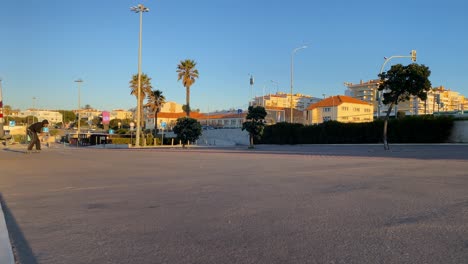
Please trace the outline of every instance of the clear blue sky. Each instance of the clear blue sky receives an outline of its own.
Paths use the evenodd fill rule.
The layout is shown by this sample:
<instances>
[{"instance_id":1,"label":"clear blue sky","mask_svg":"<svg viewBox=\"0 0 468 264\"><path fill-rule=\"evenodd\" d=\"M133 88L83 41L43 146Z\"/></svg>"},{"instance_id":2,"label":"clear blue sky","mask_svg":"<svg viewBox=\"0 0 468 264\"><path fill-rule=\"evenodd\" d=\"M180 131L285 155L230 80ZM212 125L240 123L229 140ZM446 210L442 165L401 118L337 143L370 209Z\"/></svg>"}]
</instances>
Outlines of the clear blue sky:
<instances>
[{"instance_id":1,"label":"clear blue sky","mask_svg":"<svg viewBox=\"0 0 468 264\"><path fill-rule=\"evenodd\" d=\"M128 86L131 75L137 72L139 19L137 14L130 12L129 7L141 3L152 9L143 16L143 72L151 76L154 88L162 90L167 100L185 103L185 88L177 81L176 66L183 58L196 60L200 76L191 89L191 106L206 111L246 107L249 95L249 72L255 76L255 94L260 95L264 87L271 92L281 91L289 92L291 50L306 43L310 47L295 54L294 92L315 96L343 94L345 89L343 82L357 82L376 78L385 56L406 55L413 49L417 50L418 63L428 65L432 72L430 80L434 86L444 86L468 96L468 15L468 4L462 0L433 1L429 0L360 1L336 0L319 1L309 0L178 0L82 0L76 1L40 0L2 0L0 4L0 76L3 80L4 104L23 109L33 106L32 97L36 97L36 107L55 109L73 109L77 107L77 86L74 80L82 77L81 104L104 110L135 107L136 101ZM398 63L409 64L411 59L393 59L389 65ZM278 81L278 87L269 80Z\"/></svg>"}]
</instances>

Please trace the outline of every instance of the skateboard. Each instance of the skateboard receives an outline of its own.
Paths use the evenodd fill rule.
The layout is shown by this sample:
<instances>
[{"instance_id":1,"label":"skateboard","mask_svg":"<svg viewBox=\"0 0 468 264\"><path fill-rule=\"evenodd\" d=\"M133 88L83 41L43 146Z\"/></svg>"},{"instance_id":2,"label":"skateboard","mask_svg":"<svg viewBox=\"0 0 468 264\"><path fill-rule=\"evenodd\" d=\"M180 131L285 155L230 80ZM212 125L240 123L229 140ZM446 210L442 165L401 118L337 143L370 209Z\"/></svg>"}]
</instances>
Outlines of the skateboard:
<instances>
[{"instance_id":1,"label":"skateboard","mask_svg":"<svg viewBox=\"0 0 468 264\"><path fill-rule=\"evenodd\" d=\"M37 150L32 151L31 149L31 151L27 150L26 152L25 150L25 154L38 153L42 152Z\"/></svg>"}]
</instances>

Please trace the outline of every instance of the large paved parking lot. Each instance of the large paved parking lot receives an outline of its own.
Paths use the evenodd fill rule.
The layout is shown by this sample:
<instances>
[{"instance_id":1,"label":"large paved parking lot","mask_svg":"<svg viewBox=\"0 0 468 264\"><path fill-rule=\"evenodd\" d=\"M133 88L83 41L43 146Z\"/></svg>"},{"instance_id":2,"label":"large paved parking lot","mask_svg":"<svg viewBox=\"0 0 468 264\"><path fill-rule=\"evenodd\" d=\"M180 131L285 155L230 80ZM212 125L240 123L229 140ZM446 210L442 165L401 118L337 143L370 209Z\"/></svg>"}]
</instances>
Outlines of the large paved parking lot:
<instances>
[{"instance_id":1,"label":"large paved parking lot","mask_svg":"<svg viewBox=\"0 0 468 264\"><path fill-rule=\"evenodd\" d=\"M26 155L13 148L0 150L0 185L1 199L11 239L20 263L68 264L89 263L135 264L169 263L318 263L322 264L355 263L468 263L468 145L406 145L392 146L392 151L386 153L380 145L361 145L325 146L261 146L256 150L248 150L244 147L231 148L155 149L134 150L124 149L96 149L50 148L39 154Z\"/></svg>"}]
</instances>

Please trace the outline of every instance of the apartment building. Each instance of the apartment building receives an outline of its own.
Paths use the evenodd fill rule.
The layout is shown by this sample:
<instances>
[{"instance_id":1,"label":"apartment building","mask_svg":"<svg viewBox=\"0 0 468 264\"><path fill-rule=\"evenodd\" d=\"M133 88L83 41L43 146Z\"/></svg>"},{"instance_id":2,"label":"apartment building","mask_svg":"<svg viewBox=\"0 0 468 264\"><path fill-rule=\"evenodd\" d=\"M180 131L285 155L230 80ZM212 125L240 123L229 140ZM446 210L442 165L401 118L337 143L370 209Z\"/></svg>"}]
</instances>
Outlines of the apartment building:
<instances>
[{"instance_id":1,"label":"apartment building","mask_svg":"<svg viewBox=\"0 0 468 264\"><path fill-rule=\"evenodd\" d=\"M92 120L102 115L102 111L95 109L93 109L89 108L91 109L85 109L75 110L71 110L76 114L80 113L80 117L83 121L83 119Z\"/></svg>"},{"instance_id":2,"label":"apartment building","mask_svg":"<svg viewBox=\"0 0 468 264\"><path fill-rule=\"evenodd\" d=\"M404 102L401 102L392 109L391 115L394 116L396 112L404 113L407 115L414 115L431 114L438 112L462 111L468 109L467 99L459 93L446 88L442 86L439 86L431 89L427 94L427 99L423 101L415 96ZM373 106L373 110L374 116L378 116L379 109L378 88L380 80L376 79L365 82L361 80L359 84L345 83L347 87L345 94L354 98L371 103ZM382 104L380 108L380 116L386 115L388 107Z\"/></svg>"},{"instance_id":3,"label":"apartment building","mask_svg":"<svg viewBox=\"0 0 468 264\"><path fill-rule=\"evenodd\" d=\"M283 92L278 92L275 94L270 94L262 96L255 97L252 103L256 105L265 107L266 109L271 108L279 107L280 108L290 108L291 94L281 93ZM293 108L303 111L311 104L320 101L320 98L316 98L311 96L300 94L293 94L292 98L293 104Z\"/></svg>"},{"instance_id":4,"label":"apartment building","mask_svg":"<svg viewBox=\"0 0 468 264\"><path fill-rule=\"evenodd\" d=\"M372 103L357 99L349 96L338 95L336 96L329 97L311 105L307 109L305 119L307 124L317 124L331 120L348 123L370 122L373 121L373 107Z\"/></svg>"},{"instance_id":5,"label":"apartment building","mask_svg":"<svg viewBox=\"0 0 468 264\"><path fill-rule=\"evenodd\" d=\"M378 87L380 82L379 78L374 80L365 81L361 80L359 83L353 84L355 83L346 82L344 83L347 88L344 95L372 104L373 108L373 114L377 116L378 106Z\"/></svg>"},{"instance_id":6,"label":"apartment building","mask_svg":"<svg viewBox=\"0 0 468 264\"><path fill-rule=\"evenodd\" d=\"M131 111L120 109L115 109L111 111L110 112L110 120L117 119L123 120L128 119L132 119L133 117L133 112Z\"/></svg>"},{"instance_id":7,"label":"apartment building","mask_svg":"<svg viewBox=\"0 0 468 264\"><path fill-rule=\"evenodd\" d=\"M47 119L51 124L59 123L63 121L63 115L56 111L46 110L30 109L26 109L28 110L18 112L18 117L22 117L23 118L28 116L32 116L36 118L40 121L41 120Z\"/></svg>"}]
</instances>

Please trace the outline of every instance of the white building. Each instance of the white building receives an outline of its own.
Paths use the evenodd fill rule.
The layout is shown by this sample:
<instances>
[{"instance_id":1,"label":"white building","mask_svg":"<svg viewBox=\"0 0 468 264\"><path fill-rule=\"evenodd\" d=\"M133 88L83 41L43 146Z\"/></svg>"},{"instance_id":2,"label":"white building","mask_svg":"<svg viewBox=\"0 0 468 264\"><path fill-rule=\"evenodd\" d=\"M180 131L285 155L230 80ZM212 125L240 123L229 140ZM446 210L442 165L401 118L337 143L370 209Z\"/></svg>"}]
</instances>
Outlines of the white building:
<instances>
[{"instance_id":1,"label":"white building","mask_svg":"<svg viewBox=\"0 0 468 264\"><path fill-rule=\"evenodd\" d=\"M21 111L18 113L18 117L22 117L23 118L28 116L32 116L36 118L40 121L46 119L52 124L59 123L63 121L63 115L60 113L56 111L43 110L33 109L28 109L24 111Z\"/></svg>"},{"instance_id":2,"label":"white building","mask_svg":"<svg viewBox=\"0 0 468 264\"><path fill-rule=\"evenodd\" d=\"M277 92L279 93L255 97L252 103L255 105L262 106L266 108L291 108L291 94L281 93L283 92ZM316 98L308 95L298 94L292 94L292 100L293 108L302 111L306 110L309 105L317 102L321 100L320 98Z\"/></svg>"}]
</instances>

